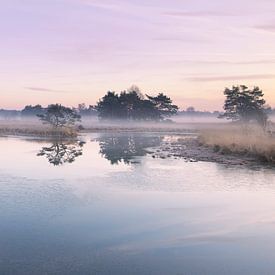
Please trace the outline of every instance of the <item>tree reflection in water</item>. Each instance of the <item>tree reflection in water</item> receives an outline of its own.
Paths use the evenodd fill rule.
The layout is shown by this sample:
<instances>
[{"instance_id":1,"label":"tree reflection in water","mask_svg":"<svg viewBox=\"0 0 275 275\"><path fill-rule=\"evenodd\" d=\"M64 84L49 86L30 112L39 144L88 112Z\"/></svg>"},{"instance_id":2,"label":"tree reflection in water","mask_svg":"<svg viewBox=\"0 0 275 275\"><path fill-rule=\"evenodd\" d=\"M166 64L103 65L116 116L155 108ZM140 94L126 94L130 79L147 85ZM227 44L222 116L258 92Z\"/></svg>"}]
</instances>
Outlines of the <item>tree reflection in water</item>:
<instances>
[{"instance_id":1,"label":"tree reflection in water","mask_svg":"<svg viewBox=\"0 0 275 275\"><path fill-rule=\"evenodd\" d=\"M135 162L134 159L135 157L144 156L150 151L147 150L151 147L159 146L163 138L155 136L147 136L145 137L140 135L130 134L128 135L104 135L98 138L99 143L100 147L100 154L105 158L111 162L111 164L117 164L121 162L128 164Z\"/></svg>"},{"instance_id":2,"label":"tree reflection in water","mask_svg":"<svg viewBox=\"0 0 275 275\"><path fill-rule=\"evenodd\" d=\"M47 147L42 147L42 148L37 155L38 156L44 156L48 159L49 163L54 164L52 165L57 166L62 165L66 163L70 163L74 162L76 158L82 155L83 147L85 143L86 142L80 141L72 141L56 140L54 141L53 141L51 146Z\"/></svg>"}]
</instances>

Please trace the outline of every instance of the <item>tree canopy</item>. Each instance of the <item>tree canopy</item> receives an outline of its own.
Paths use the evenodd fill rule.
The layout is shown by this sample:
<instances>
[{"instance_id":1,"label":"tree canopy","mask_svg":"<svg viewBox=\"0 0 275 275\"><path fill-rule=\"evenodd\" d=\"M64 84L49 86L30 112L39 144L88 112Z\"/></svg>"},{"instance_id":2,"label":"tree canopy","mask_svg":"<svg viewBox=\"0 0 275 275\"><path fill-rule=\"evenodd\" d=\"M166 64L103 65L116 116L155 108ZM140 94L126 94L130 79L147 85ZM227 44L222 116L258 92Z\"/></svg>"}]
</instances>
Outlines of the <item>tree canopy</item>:
<instances>
[{"instance_id":1,"label":"tree canopy","mask_svg":"<svg viewBox=\"0 0 275 275\"><path fill-rule=\"evenodd\" d=\"M248 89L248 87L243 85L239 86L233 86L231 89L227 88L225 89L224 94L226 97L224 107L225 112L218 117L229 119L233 121L241 121L239 122L247 123L254 120L262 126L265 127L268 119L267 112L268 109L265 104L264 95L262 91L259 87L255 87L252 89Z\"/></svg>"},{"instance_id":2,"label":"tree canopy","mask_svg":"<svg viewBox=\"0 0 275 275\"><path fill-rule=\"evenodd\" d=\"M119 94L110 91L97 103L96 108L98 112L99 118L104 119L115 119L138 120L152 120L159 121L176 114L178 110L177 106L173 104L171 99L162 93L159 93L158 96L148 96L150 95L143 96L137 87L133 86L127 91L124 91Z\"/></svg>"},{"instance_id":3,"label":"tree canopy","mask_svg":"<svg viewBox=\"0 0 275 275\"><path fill-rule=\"evenodd\" d=\"M40 105L38 104L34 106L30 105L25 106L25 108L21 111L21 115L24 116L33 116L40 115L45 113L45 108L44 108Z\"/></svg>"},{"instance_id":4,"label":"tree canopy","mask_svg":"<svg viewBox=\"0 0 275 275\"><path fill-rule=\"evenodd\" d=\"M97 115L97 111L95 110L94 106L90 105L88 106L87 107L85 103L80 103L82 104L78 104L78 107L73 109L80 115L82 116L80 117L86 116L84 117L91 116Z\"/></svg>"},{"instance_id":5,"label":"tree canopy","mask_svg":"<svg viewBox=\"0 0 275 275\"><path fill-rule=\"evenodd\" d=\"M41 114L37 115L43 123L52 125L54 128L67 127L73 126L77 121L80 121L81 116L74 110L70 108L63 106L59 104L51 104L53 105L49 105L44 114Z\"/></svg>"}]
</instances>

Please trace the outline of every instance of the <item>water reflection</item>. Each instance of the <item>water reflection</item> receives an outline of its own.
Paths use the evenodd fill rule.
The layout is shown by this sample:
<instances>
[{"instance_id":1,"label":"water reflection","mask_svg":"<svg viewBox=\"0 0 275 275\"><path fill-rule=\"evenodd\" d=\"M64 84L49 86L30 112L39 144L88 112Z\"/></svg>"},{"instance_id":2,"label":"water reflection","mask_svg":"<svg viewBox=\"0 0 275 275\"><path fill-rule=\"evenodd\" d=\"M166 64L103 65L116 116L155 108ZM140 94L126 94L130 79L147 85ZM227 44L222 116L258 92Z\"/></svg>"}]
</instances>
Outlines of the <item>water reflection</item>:
<instances>
[{"instance_id":1,"label":"water reflection","mask_svg":"<svg viewBox=\"0 0 275 275\"><path fill-rule=\"evenodd\" d=\"M33 152L44 145L43 158L52 151L54 142L38 145L39 141L14 138L0 139L1 152L0 159L1 166L0 173L0 240L1 254L0 274L111 274L191 274L275 274L274 248L275 238L275 222L274 218L275 204L275 170L249 170L245 167L235 166L231 168L223 165L205 162L185 162L180 159L162 159L147 157L137 157L144 160L143 165L136 165L134 170L124 165L112 166L99 155L98 142L102 154L119 162L143 155L161 142L165 144L170 137L158 138L147 135L137 134L109 135L95 134L80 137L86 139L96 138L96 142L89 142L84 146L85 154L75 165L64 165L64 169L56 169L39 161ZM75 145L78 149L79 142L58 141L59 148Z\"/></svg>"},{"instance_id":2,"label":"water reflection","mask_svg":"<svg viewBox=\"0 0 275 275\"><path fill-rule=\"evenodd\" d=\"M151 147L155 147L160 145L164 137L156 136L147 136L145 137L139 134L132 134L124 135L115 134L113 135L104 135L100 136L97 140L99 142L100 150L100 154L105 158L111 162L111 164L118 164L122 162L126 164L130 164L137 161L134 160L135 157L139 157L144 156L148 153L148 149Z\"/></svg>"},{"instance_id":3,"label":"water reflection","mask_svg":"<svg viewBox=\"0 0 275 275\"><path fill-rule=\"evenodd\" d=\"M76 158L82 155L85 142L81 141L74 141L54 140L51 146L46 147L42 147L42 148L37 155L38 156L44 156L49 160L47 161L55 166L57 166L62 165L66 163L70 163L74 162Z\"/></svg>"}]
</instances>

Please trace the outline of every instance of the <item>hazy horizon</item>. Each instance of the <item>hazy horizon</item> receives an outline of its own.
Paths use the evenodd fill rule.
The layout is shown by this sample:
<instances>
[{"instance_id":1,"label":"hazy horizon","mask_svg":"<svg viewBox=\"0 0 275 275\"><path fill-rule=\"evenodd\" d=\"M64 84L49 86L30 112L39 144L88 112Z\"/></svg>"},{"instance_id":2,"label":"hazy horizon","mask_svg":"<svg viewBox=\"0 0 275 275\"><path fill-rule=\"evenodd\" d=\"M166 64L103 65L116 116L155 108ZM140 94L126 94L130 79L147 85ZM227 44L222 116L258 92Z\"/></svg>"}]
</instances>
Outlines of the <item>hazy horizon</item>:
<instances>
[{"instance_id":1,"label":"hazy horizon","mask_svg":"<svg viewBox=\"0 0 275 275\"><path fill-rule=\"evenodd\" d=\"M224 88L240 84L250 86L258 86L264 91L267 104L275 107L275 95L273 91L275 76L275 25L273 17L275 2L268 0L260 1L252 0L212 1L196 0L191 2L174 0L168 2L163 0L140 1L112 0L54 0L40 1L28 0L24 1L13 0L2 2L0 13L1 57L0 70L2 74L1 84L1 108L10 109L21 109L28 104L40 104L45 105L58 102L70 106L75 106L79 103L93 104L109 90L120 92L135 84L145 93L155 94L159 92L166 92L182 110L191 105L200 110L222 110Z\"/></svg>"},{"instance_id":2,"label":"hazy horizon","mask_svg":"<svg viewBox=\"0 0 275 275\"><path fill-rule=\"evenodd\" d=\"M275 274L275 124L275 8L275 0L18 0L1 0L0 15L0 143L2 150L0 157L0 233L0 274L45 274L154 275L199 274L212 275Z\"/></svg>"}]
</instances>

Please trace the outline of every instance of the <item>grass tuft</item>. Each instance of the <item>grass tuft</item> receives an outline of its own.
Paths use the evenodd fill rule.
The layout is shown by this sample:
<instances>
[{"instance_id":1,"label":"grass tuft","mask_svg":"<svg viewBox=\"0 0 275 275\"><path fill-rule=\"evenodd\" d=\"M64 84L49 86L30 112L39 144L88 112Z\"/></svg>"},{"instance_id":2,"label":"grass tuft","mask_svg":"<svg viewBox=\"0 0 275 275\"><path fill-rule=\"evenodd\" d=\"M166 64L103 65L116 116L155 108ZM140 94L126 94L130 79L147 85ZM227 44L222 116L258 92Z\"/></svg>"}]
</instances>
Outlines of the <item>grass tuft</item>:
<instances>
[{"instance_id":1,"label":"grass tuft","mask_svg":"<svg viewBox=\"0 0 275 275\"><path fill-rule=\"evenodd\" d=\"M236 126L228 126L220 129L216 129L206 130L202 131L199 137L199 142L204 145L212 147L214 151L224 155L229 154L238 154L246 156L251 156L256 157L263 161L275 163L275 139L274 135L265 132L261 129L254 126L244 130L243 128Z\"/></svg>"}]
</instances>

